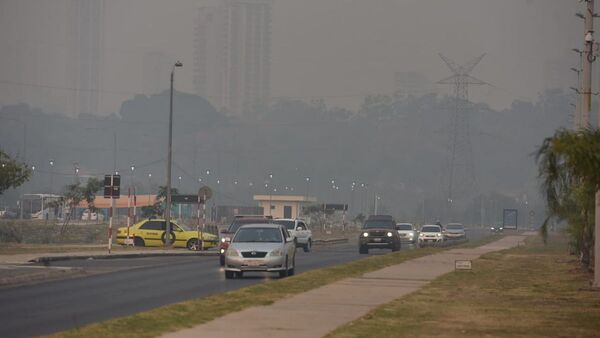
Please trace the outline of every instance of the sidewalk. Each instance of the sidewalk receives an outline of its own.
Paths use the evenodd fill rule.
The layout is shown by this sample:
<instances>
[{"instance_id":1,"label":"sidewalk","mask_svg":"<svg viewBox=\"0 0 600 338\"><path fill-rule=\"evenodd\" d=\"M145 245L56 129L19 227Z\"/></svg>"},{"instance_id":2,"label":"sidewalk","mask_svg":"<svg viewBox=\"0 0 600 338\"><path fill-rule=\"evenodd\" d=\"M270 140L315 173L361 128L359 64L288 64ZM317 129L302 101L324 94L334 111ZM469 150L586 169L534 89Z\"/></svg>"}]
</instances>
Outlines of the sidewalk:
<instances>
[{"instance_id":1,"label":"sidewalk","mask_svg":"<svg viewBox=\"0 0 600 338\"><path fill-rule=\"evenodd\" d=\"M366 274L358 278L350 278L276 302L269 306L257 306L233 313L195 327L168 334L162 337L178 338L223 336L228 337L322 337L336 328L366 314L377 306L387 303L419 289L434 279L454 270L455 260L474 260L487 253L507 249L521 244L526 237L535 233L523 233L525 234L507 236L495 242L473 249L453 249L438 254L422 257Z\"/></svg>"}]
</instances>

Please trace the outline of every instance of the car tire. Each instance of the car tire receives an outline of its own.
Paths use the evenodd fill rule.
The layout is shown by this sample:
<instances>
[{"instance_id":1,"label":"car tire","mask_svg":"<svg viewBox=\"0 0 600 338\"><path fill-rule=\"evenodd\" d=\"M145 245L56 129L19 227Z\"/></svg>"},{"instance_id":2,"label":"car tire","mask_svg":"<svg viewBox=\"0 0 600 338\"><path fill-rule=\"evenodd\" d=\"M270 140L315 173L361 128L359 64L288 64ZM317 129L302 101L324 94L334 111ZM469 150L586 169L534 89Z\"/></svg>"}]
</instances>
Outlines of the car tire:
<instances>
[{"instance_id":1,"label":"car tire","mask_svg":"<svg viewBox=\"0 0 600 338\"><path fill-rule=\"evenodd\" d=\"M135 237L134 240L134 246L139 247L143 247L145 246L145 242L142 238L138 237Z\"/></svg>"},{"instance_id":2,"label":"car tire","mask_svg":"<svg viewBox=\"0 0 600 338\"><path fill-rule=\"evenodd\" d=\"M288 257L286 257L286 260L285 269L281 271L279 271L279 276L280 278L284 278L288 276L289 269L288 268Z\"/></svg>"},{"instance_id":3,"label":"car tire","mask_svg":"<svg viewBox=\"0 0 600 338\"><path fill-rule=\"evenodd\" d=\"M173 245L175 244L176 238L175 234L172 230L170 233L171 234L170 239L170 244ZM166 242L166 232L163 232L162 237L161 235L161 240L164 245Z\"/></svg>"},{"instance_id":4,"label":"car tire","mask_svg":"<svg viewBox=\"0 0 600 338\"><path fill-rule=\"evenodd\" d=\"M233 279L234 277L234 272L232 271L225 271L225 278L228 279Z\"/></svg>"},{"instance_id":5,"label":"car tire","mask_svg":"<svg viewBox=\"0 0 600 338\"><path fill-rule=\"evenodd\" d=\"M368 248L364 246L360 246L359 249L359 254L368 254L369 249Z\"/></svg>"},{"instance_id":6,"label":"car tire","mask_svg":"<svg viewBox=\"0 0 600 338\"><path fill-rule=\"evenodd\" d=\"M303 251L308 253L309 252L311 251L312 245L312 241L310 238L307 243L303 247Z\"/></svg>"},{"instance_id":7,"label":"car tire","mask_svg":"<svg viewBox=\"0 0 600 338\"><path fill-rule=\"evenodd\" d=\"M292 261L292 269L291 267L288 271L288 276L293 276L295 273L295 255Z\"/></svg>"},{"instance_id":8,"label":"car tire","mask_svg":"<svg viewBox=\"0 0 600 338\"><path fill-rule=\"evenodd\" d=\"M187 249L191 251L199 251L199 243L198 239L193 238L189 240L188 241L186 244Z\"/></svg>"},{"instance_id":9,"label":"car tire","mask_svg":"<svg viewBox=\"0 0 600 338\"><path fill-rule=\"evenodd\" d=\"M225 264L225 257L224 255L220 255L219 259L220 263L220 266L224 266Z\"/></svg>"}]
</instances>

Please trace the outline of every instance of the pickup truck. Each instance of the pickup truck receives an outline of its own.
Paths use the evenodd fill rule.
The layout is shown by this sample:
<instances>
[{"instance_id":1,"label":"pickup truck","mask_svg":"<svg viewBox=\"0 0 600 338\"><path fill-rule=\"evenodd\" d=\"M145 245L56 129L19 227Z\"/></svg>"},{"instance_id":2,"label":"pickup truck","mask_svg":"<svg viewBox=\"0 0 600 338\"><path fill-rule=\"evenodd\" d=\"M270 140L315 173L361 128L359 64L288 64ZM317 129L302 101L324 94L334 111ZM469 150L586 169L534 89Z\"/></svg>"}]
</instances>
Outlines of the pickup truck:
<instances>
[{"instance_id":1,"label":"pickup truck","mask_svg":"<svg viewBox=\"0 0 600 338\"><path fill-rule=\"evenodd\" d=\"M278 219L274 219L273 223L279 224L285 227L290 235L294 240L296 244L296 247L302 247L305 252L310 252L312 247L312 231L308 227L305 221L301 219L289 219L282 218Z\"/></svg>"}]
</instances>

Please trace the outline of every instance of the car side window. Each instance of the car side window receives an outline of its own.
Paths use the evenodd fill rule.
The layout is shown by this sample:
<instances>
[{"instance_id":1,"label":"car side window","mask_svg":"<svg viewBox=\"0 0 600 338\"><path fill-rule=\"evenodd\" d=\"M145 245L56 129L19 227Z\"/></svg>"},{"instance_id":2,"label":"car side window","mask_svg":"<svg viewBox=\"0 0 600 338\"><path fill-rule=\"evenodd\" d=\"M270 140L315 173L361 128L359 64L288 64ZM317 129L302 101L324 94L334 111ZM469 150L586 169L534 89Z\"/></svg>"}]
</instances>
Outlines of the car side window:
<instances>
[{"instance_id":1,"label":"car side window","mask_svg":"<svg viewBox=\"0 0 600 338\"><path fill-rule=\"evenodd\" d=\"M306 227L304 223L303 222L299 222L297 226L297 230L306 230Z\"/></svg>"},{"instance_id":2,"label":"car side window","mask_svg":"<svg viewBox=\"0 0 600 338\"><path fill-rule=\"evenodd\" d=\"M282 227L281 229L284 241L284 242L288 240L286 239L290 236L289 235L287 231L287 229L285 229Z\"/></svg>"},{"instance_id":3,"label":"car side window","mask_svg":"<svg viewBox=\"0 0 600 338\"><path fill-rule=\"evenodd\" d=\"M152 221L148 221L141 226L140 229L147 230L161 230L161 223L165 224L163 223L165 222Z\"/></svg>"}]
</instances>

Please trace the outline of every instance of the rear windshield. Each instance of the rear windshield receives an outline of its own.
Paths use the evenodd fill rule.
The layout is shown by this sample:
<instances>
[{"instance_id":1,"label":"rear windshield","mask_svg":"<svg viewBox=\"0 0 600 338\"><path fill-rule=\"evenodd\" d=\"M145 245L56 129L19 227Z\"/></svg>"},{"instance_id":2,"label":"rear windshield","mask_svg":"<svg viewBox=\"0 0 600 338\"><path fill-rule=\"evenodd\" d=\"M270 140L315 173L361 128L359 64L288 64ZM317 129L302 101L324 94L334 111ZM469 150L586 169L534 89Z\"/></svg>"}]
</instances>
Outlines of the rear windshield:
<instances>
[{"instance_id":1,"label":"rear windshield","mask_svg":"<svg viewBox=\"0 0 600 338\"><path fill-rule=\"evenodd\" d=\"M234 237L233 242L261 242L278 243L282 242L282 235L281 231L277 228L257 228L252 227L248 228L243 228L238 231Z\"/></svg>"},{"instance_id":2,"label":"rear windshield","mask_svg":"<svg viewBox=\"0 0 600 338\"><path fill-rule=\"evenodd\" d=\"M464 228L462 224L449 224L445 227L448 229L455 230L460 230Z\"/></svg>"},{"instance_id":3,"label":"rear windshield","mask_svg":"<svg viewBox=\"0 0 600 338\"><path fill-rule=\"evenodd\" d=\"M244 218L238 218L240 219L235 219L229 227L227 232L234 233L243 225L250 224L268 224L272 222L272 220L268 219L258 218L260 219Z\"/></svg>"},{"instance_id":4,"label":"rear windshield","mask_svg":"<svg viewBox=\"0 0 600 338\"><path fill-rule=\"evenodd\" d=\"M421 232L441 232L440 228L438 227L430 226L426 226L421 229Z\"/></svg>"},{"instance_id":5,"label":"rear windshield","mask_svg":"<svg viewBox=\"0 0 600 338\"><path fill-rule=\"evenodd\" d=\"M366 229L371 228L377 228L394 229L395 225L395 221L383 220L367 220L364 225L365 230Z\"/></svg>"},{"instance_id":6,"label":"rear windshield","mask_svg":"<svg viewBox=\"0 0 600 338\"><path fill-rule=\"evenodd\" d=\"M279 224L285 227L289 230L294 230L295 225L295 221L285 220L276 220L272 223Z\"/></svg>"},{"instance_id":7,"label":"rear windshield","mask_svg":"<svg viewBox=\"0 0 600 338\"><path fill-rule=\"evenodd\" d=\"M408 224L399 224L395 227L399 230L412 230L412 225Z\"/></svg>"}]
</instances>

